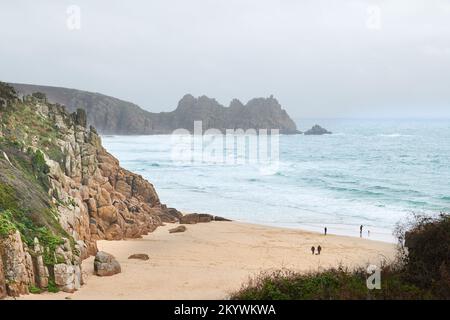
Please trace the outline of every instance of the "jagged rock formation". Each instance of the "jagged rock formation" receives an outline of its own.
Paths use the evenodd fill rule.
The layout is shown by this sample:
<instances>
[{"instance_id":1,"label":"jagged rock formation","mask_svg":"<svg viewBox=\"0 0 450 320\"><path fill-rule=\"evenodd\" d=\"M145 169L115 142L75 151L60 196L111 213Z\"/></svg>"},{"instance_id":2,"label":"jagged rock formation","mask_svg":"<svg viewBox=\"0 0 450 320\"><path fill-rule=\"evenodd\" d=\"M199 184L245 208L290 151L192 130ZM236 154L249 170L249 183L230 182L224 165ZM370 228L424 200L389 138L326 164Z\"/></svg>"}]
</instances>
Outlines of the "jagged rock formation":
<instances>
[{"instance_id":1,"label":"jagged rock formation","mask_svg":"<svg viewBox=\"0 0 450 320\"><path fill-rule=\"evenodd\" d=\"M153 186L141 177L120 167L119 162L102 147L100 138L95 129L87 126L87 114L81 109L69 115L61 105L48 103L45 96L37 95L18 98L12 88L0 82L1 103L0 108L0 298L7 294L13 296L41 290L61 290L72 292L80 287L84 281L81 266L82 259L97 253L96 240L102 239L113 240L139 237L151 232L161 224L161 217L176 219L180 212L162 205Z\"/></svg>"},{"instance_id":2,"label":"jagged rock formation","mask_svg":"<svg viewBox=\"0 0 450 320\"><path fill-rule=\"evenodd\" d=\"M185 95L180 101L177 108L173 112L152 113L144 110L135 104L97 93L76 90L56 87L28 85L24 84L12 84L19 93L27 95L37 92L41 92L45 94L50 102L58 103L67 107L70 112L75 112L79 107L86 110L88 124L95 126L101 134L170 134L176 129L183 128L192 132L194 121L203 121L203 130L214 128L224 131L226 129L279 129L282 134L294 134L298 133L296 126L285 110L283 110L277 100L273 97L252 99L245 105L236 99L231 102L229 107L224 107L215 100L204 96L195 99L192 95Z\"/></svg>"},{"instance_id":3,"label":"jagged rock formation","mask_svg":"<svg viewBox=\"0 0 450 320\"><path fill-rule=\"evenodd\" d=\"M308 135L318 135L331 134L333 133L325 129L318 125L314 125L311 129L308 130L303 134Z\"/></svg>"}]
</instances>

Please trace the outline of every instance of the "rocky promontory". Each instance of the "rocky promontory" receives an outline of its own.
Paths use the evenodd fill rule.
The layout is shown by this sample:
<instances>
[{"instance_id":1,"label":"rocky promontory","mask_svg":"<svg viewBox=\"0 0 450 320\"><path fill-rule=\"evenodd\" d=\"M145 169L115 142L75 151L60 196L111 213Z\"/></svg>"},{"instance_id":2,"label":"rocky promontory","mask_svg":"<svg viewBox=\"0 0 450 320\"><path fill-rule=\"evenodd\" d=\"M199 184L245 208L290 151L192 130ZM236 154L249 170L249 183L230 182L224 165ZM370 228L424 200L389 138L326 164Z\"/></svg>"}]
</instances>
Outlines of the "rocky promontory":
<instances>
[{"instance_id":1,"label":"rocky promontory","mask_svg":"<svg viewBox=\"0 0 450 320\"><path fill-rule=\"evenodd\" d=\"M65 88L22 84L10 84L22 95L29 95L36 92L44 93L49 101L66 106L70 112L76 112L80 107L86 111L88 125L93 125L102 134L132 135L169 134L175 130L183 128L192 132L194 121L203 121L203 131L213 128L223 131L227 129L277 129L283 134L295 134L299 133L294 122L273 96L266 98L255 98L244 104L235 98L228 107L223 106L214 99L203 96L197 98L189 94L185 95L179 102L177 107L174 111L168 112L154 113L147 111L132 103L101 94Z\"/></svg>"},{"instance_id":2,"label":"rocky promontory","mask_svg":"<svg viewBox=\"0 0 450 320\"><path fill-rule=\"evenodd\" d=\"M89 125L85 111L80 109L70 115L62 105L49 103L45 95L36 94L19 97L13 88L0 82L0 298L7 295L15 296L32 292L63 290L70 293L78 289L85 281L81 267L81 260L97 253L96 241L100 239L115 240L139 237L153 231L167 219L177 220L180 213L161 204L153 185L140 176L120 167L119 161L105 150L95 128Z\"/></svg>"}]
</instances>

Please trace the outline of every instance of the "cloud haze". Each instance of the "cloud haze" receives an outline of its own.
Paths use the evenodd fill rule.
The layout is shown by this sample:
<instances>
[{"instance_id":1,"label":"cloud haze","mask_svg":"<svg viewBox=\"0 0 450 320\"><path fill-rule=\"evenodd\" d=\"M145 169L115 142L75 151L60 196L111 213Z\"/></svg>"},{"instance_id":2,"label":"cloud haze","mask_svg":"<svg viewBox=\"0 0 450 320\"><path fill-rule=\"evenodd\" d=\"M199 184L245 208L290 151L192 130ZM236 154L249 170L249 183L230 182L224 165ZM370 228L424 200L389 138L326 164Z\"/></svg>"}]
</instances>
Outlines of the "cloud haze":
<instances>
[{"instance_id":1,"label":"cloud haze","mask_svg":"<svg viewBox=\"0 0 450 320\"><path fill-rule=\"evenodd\" d=\"M172 110L184 93L205 94L226 105L235 97L245 102L252 97L274 95L293 117L450 117L450 1L442 0L339 1L325 0L238 0L90 1L17 0L0 4L0 36L2 40L0 55L0 79L5 81L62 86L100 92L134 102L151 111ZM80 9L80 29L70 30L67 9L72 4Z\"/></svg>"}]
</instances>

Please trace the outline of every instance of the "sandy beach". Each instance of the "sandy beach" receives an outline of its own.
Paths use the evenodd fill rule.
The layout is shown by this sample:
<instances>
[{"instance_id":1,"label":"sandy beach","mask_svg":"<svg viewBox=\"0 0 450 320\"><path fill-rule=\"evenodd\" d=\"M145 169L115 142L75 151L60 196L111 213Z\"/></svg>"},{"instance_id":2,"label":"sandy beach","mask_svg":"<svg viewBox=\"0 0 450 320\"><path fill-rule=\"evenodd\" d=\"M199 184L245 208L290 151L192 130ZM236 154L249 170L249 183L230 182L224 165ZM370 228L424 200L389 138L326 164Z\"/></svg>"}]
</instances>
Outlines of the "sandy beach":
<instances>
[{"instance_id":1,"label":"sandy beach","mask_svg":"<svg viewBox=\"0 0 450 320\"><path fill-rule=\"evenodd\" d=\"M213 222L203 224L187 225L187 232L171 234L167 230L175 226L170 224L159 228L153 233L140 239L121 241L98 241L98 248L114 255L122 266L122 273L111 277L98 277L93 274L93 256L83 262L83 269L87 276L87 283L78 291L72 294L62 292L54 294L48 293L24 296L21 299L91 299L226 299L230 293L240 288L245 281L263 271L284 268L300 271L316 270L342 264L346 266L364 265L368 263L376 264L385 259L394 259L395 245L387 243L352 237L326 235L298 230L277 228L234 222ZM144 253L149 255L150 259L146 261L128 259L130 254ZM311 255L310 247L319 245L323 248L321 255Z\"/></svg>"}]
</instances>

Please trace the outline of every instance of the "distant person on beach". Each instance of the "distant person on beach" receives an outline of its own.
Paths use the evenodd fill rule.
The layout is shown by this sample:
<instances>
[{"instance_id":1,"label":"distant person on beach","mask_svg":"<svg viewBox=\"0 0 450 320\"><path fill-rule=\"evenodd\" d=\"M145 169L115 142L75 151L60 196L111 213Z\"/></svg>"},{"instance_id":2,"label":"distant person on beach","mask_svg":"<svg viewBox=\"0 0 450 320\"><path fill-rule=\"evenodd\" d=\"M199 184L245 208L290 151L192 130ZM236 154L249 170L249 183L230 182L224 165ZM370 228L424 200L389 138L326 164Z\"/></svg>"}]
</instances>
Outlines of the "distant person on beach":
<instances>
[{"instance_id":1,"label":"distant person on beach","mask_svg":"<svg viewBox=\"0 0 450 320\"><path fill-rule=\"evenodd\" d=\"M324 230L324 235L327 235L327 227L325 227Z\"/></svg>"},{"instance_id":2,"label":"distant person on beach","mask_svg":"<svg viewBox=\"0 0 450 320\"><path fill-rule=\"evenodd\" d=\"M313 245L311 248L312 255L314 255L315 251L315 247Z\"/></svg>"},{"instance_id":3,"label":"distant person on beach","mask_svg":"<svg viewBox=\"0 0 450 320\"><path fill-rule=\"evenodd\" d=\"M370 230L368 230L368 237L370 237Z\"/></svg>"},{"instance_id":4,"label":"distant person on beach","mask_svg":"<svg viewBox=\"0 0 450 320\"><path fill-rule=\"evenodd\" d=\"M322 249L320 245L317 247L317 251L318 253L316 254L320 255Z\"/></svg>"},{"instance_id":5,"label":"distant person on beach","mask_svg":"<svg viewBox=\"0 0 450 320\"><path fill-rule=\"evenodd\" d=\"M362 237L363 227L363 225L360 225L360 237Z\"/></svg>"}]
</instances>

